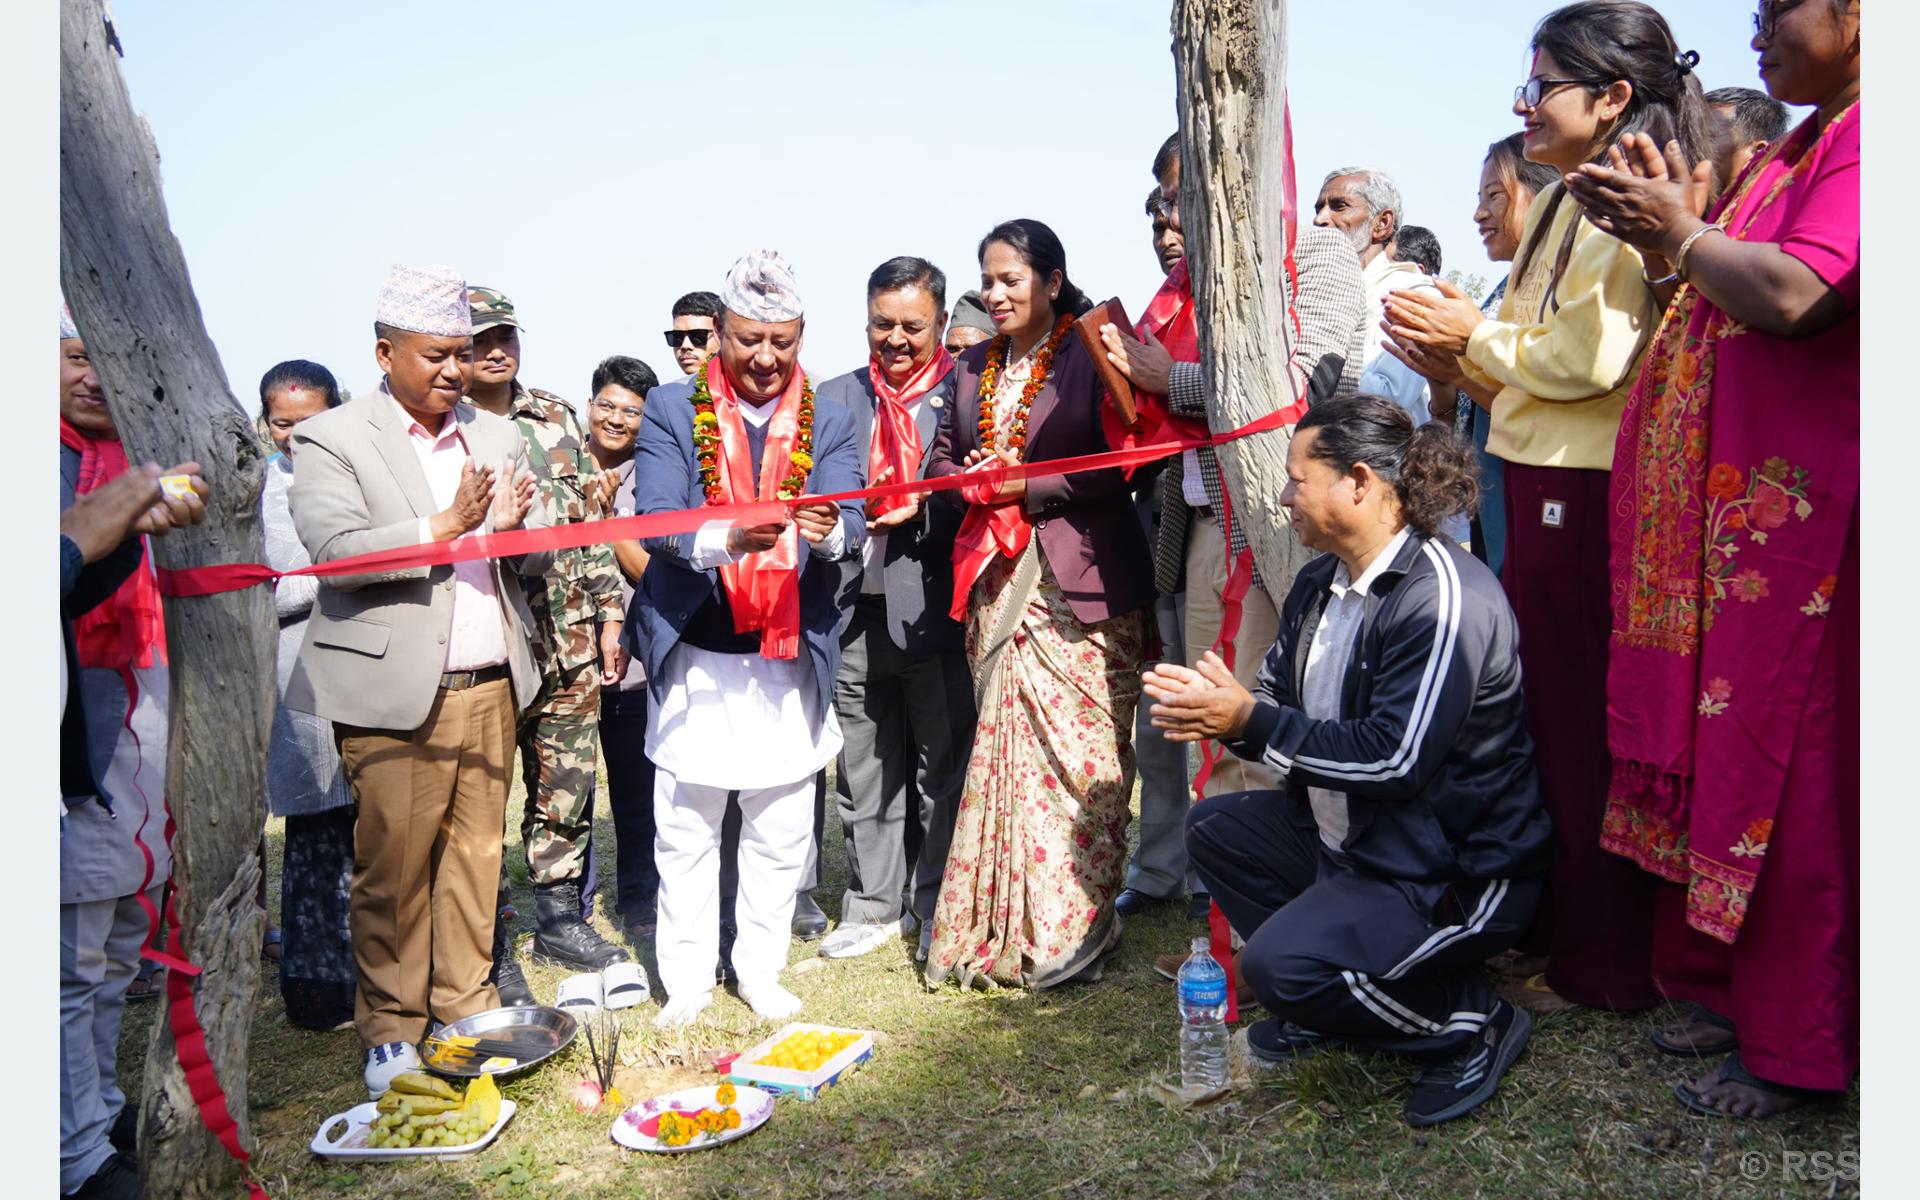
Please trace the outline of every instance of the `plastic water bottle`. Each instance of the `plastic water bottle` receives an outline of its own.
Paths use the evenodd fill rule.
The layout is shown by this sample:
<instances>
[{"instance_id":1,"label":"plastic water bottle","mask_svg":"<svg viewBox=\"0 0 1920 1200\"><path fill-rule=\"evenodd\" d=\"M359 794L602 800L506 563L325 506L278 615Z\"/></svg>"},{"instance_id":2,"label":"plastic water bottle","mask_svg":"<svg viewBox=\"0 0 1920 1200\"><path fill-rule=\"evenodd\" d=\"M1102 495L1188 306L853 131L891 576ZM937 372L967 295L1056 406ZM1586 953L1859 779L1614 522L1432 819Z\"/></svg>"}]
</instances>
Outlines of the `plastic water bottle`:
<instances>
[{"instance_id":1,"label":"plastic water bottle","mask_svg":"<svg viewBox=\"0 0 1920 1200\"><path fill-rule=\"evenodd\" d=\"M1210 953L1209 938L1196 936L1191 942L1192 954L1178 971L1177 992L1181 1023L1180 1058L1182 1089L1190 1095L1201 1095L1227 1086L1229 1079L1228 1056L1229 1037L1224 1020L1227 996L1226 972Z\"/></svg>"}]
</instances>

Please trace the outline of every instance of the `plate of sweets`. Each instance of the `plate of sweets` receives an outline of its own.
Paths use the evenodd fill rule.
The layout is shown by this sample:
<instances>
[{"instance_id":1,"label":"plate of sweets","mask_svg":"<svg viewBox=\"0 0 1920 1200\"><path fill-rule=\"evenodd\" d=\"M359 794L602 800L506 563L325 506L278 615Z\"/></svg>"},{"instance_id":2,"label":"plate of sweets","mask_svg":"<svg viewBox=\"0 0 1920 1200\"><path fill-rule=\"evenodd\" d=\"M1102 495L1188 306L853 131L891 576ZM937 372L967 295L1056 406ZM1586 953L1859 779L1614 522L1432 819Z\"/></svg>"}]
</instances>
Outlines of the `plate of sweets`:
<instances>
[{"instance_id":1,"label":"plate of sweets","mask_svg":"<svg viewBox=\"0 0 1920 1200\"><path fill-rule=\"evenodd\" d=\"M675 1153L712 1148L743 1137L765 1124L774 1110L774 1095L758 1088L725 1082L718 1085L689 1088L635 1104L614 1121L610 1132L614 1141L625 1148L654 1153Z\"/></svg>"},{"instance_id":2,"label":"plate of sweets","mask_svg":"<svg viewBox=\"0 0 1920 1200\"><path fill-rule=\"evenodd\" d=\"M726 1069L729 1080L802 1100L814 1100L872 1055L874 1043L872 1032L797 1022L788 1024L771 1037L735 1057Z\"/></svg>"}]
</instances>

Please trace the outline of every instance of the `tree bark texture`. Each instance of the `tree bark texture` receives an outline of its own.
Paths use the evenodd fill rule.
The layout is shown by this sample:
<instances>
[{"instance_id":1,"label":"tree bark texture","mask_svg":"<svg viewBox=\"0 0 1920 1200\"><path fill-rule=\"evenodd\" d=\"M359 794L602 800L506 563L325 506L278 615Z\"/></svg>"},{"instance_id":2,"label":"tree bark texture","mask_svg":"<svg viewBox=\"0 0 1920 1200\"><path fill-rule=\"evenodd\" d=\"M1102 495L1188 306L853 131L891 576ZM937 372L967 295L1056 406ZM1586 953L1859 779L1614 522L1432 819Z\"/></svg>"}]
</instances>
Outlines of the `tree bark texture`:
<instances>
[{"instance_id":1,"label":"tree bark texture","mask_svg":"<svg viewBox=\"0 0 1920 1200\"><path fill-rule=\"evenodd\" d=\"M63 0L61 23L61 272L64 291L132 463L199 461L210 490L204 524L151 541L157 563L169 568L265 560L258 506L263 477L263 454L248 419L234 398L199 311L181 250L169 227L151 132L134 111L109 38L102 0ZM268 589L257 587L207 597L164 600L171 686L166 794L178 827L173 850L178 909L187 955L204 970L194 982L197 1012L228 1107L251 1149L247 1102L248 1034L259 984L264 915L257 902L265 758L274 701L274 620ZM177 1060L164 996L147 1057L140 1116L141 1165L147 1196L224 1197L242 1194L239 1166L206 1130Z\"/></svg>"},{"instance_id":2,"label":"tree bark texture","mask_svg":"<svg viewBox=\"0 0 1920 1200\"><path fill-rule=\"evenodd\" d=\"M1293 403L1286 350L1289 338L1284 260L1283 191L1286 39L1286 0L1175 0L1173 28L1181 143L1180 207L1188 268L1192 276L1209 427L1219 434ZM1299 545L1280 503L1290 431L1276 430L1240 439L1220 448L1219 459L1234 521L1242 527L1265 586L1276 601L1283 599L1297 571L1313 554Z\"/></svg>"}]
</instances>

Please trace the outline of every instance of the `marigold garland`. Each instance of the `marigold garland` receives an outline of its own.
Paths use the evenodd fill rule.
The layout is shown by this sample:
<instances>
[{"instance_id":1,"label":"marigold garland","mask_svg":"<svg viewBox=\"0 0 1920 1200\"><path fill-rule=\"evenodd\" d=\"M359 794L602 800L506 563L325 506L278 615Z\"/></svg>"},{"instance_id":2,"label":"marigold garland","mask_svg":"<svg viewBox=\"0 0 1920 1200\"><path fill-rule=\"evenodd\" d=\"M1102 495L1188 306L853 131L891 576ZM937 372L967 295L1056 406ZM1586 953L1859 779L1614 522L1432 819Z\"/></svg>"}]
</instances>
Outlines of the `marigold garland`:
<instances>
[{"instance_id":1,"label":"marigold garland","mask_svg":"<svg viewBox=\"0 0 1920 1200\"><path fill-rule=\"evenodd\" d=\"M1019 397L1007 443L1008 448L1018 453L1025 449L1029 411L1034 400L1046 384L1055 355L1074 321L1072 314L1063 314L1036 355L1033 371ZM998 380L1011 350L1011 335L1000 335L992 339L979 383L980 410L978 426L980 447L990 454L995 450L996 430L994 399Z\"/></svg>"},{"instance_id":2,"label":"marigold garland","mask_svg":"<svg viewBox=\"0 0 1920 1200\"><path fill-rule=\"evenodd\" d=\"M698 469L706 501L710 506L722 503L718 462L721 442L718 420L708 382L708 374L714 360L710 357L697 374L692 400L695 411L692 434ZM776 492L777 499L793 499L803 494L806 478L815 463L811 453L813 447L814 397L810 382L803 374L795 445L788 457L792 468Z\"/></svg>"}]
</instances>

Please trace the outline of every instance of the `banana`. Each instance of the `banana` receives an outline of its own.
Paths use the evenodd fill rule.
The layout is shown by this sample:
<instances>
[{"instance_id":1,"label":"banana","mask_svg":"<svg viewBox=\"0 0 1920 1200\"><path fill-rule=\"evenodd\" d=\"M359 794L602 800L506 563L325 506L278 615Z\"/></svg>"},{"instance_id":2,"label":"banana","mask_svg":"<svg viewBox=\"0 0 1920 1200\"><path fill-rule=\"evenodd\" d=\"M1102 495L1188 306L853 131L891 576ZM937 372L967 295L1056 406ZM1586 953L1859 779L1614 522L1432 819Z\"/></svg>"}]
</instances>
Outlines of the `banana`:
<instances>
[{"instance_id":1,"label":"banana","mask_svg":"<svg viewBox=\"0 0 1920 1200\"><path fill-rule=\"evenodd\" d=\"M401 1112L403 1103L413 1115L426 1115L443 1113L463 1108L462 1101L443 1098L402 1093L389 1090L376 1101L378 1111L382 1113Z\"/></svg>"},{"instance_id":2,"label":"banana","mask_svg":"<svg viewBox=\"0 0 1920 1200\"><path fill-rule=\"evenodd\" d=\"M434 1097L449 1100L458 1100L461 1096L448 1082L443 1079L420 1072L402 1072L391 1081L390 1090L408 1095Z\"/></svg>"}]
</instances>

